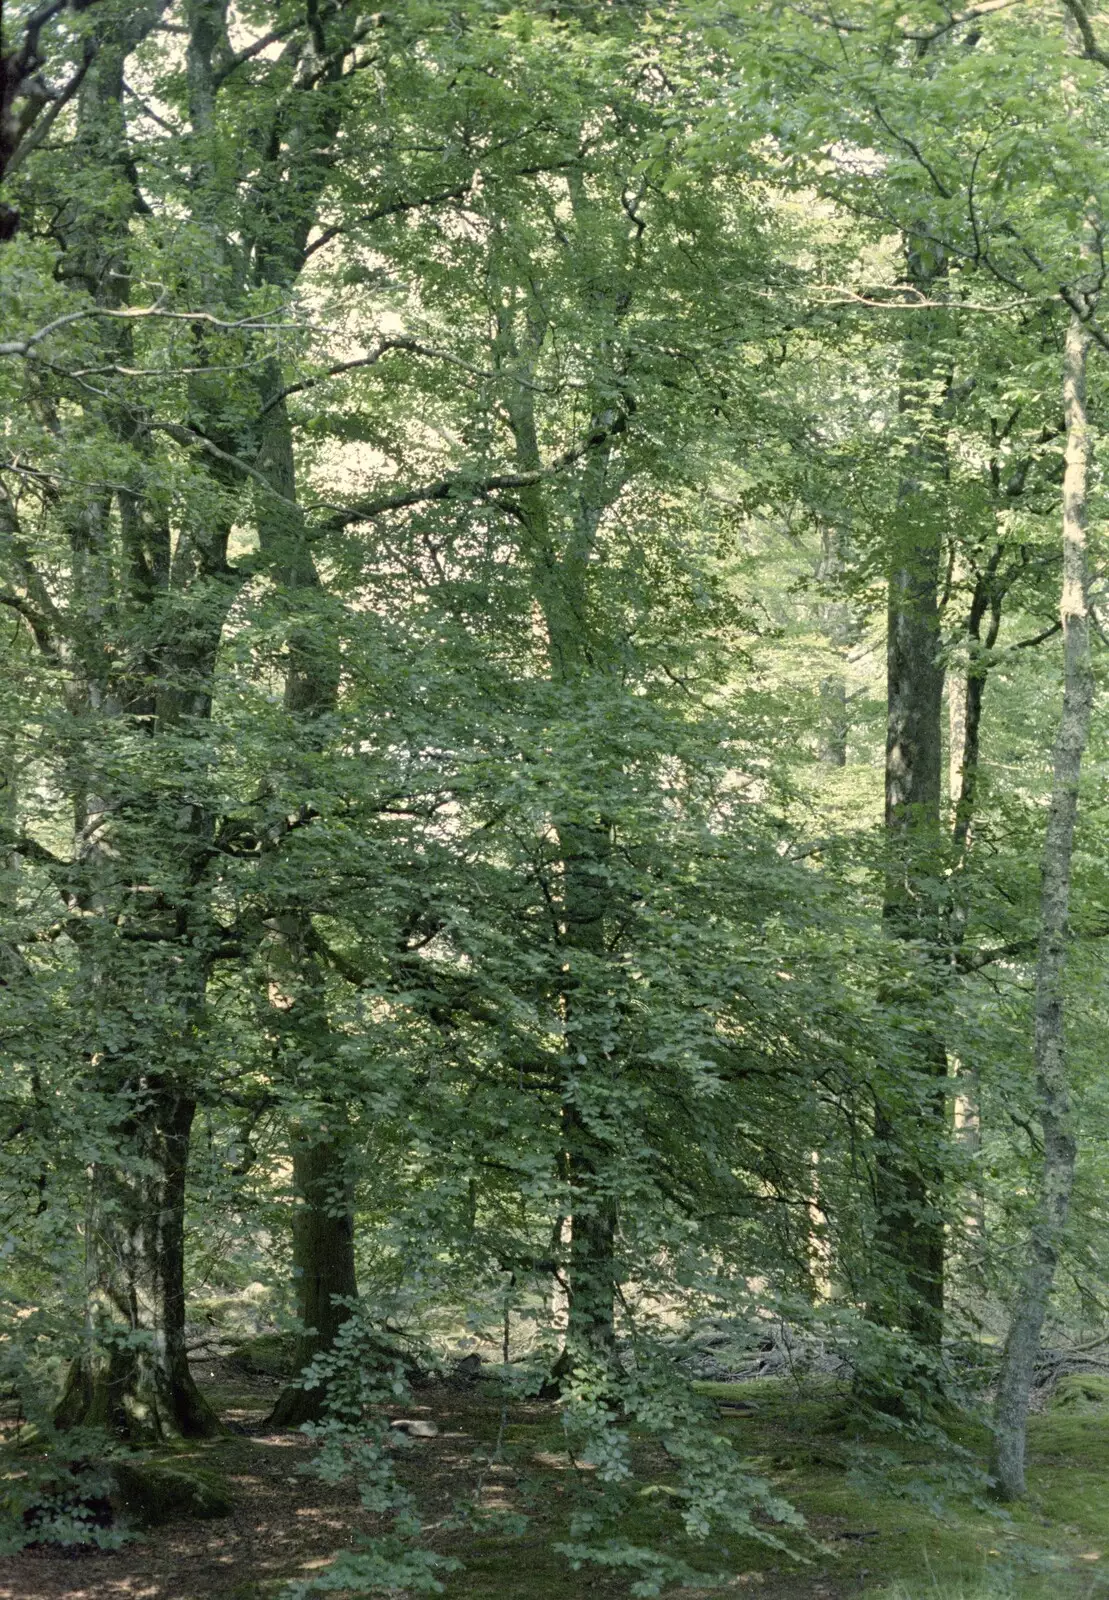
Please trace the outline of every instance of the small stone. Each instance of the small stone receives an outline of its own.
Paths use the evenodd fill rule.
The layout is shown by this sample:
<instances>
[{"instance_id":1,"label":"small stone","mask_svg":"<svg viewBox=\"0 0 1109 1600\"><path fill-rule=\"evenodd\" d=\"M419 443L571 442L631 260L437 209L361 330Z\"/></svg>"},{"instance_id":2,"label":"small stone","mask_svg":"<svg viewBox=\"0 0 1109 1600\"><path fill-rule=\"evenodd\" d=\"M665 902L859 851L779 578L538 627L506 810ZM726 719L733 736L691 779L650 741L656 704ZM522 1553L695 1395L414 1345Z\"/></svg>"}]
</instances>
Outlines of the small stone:
<instances>
[{"instance_id":1,"label":"small stone","mask_svg":"<svg viewBox=\"0 0 1109 1600\"><path fill-rule=\"evenodd\" d=\"M390 1429L406 1434L413 1438L432 1438L438 1435L438 1427L433 1421L422 1419L406 1419L402 1418L390 1421Z\"/></svg>"}]
</instances>

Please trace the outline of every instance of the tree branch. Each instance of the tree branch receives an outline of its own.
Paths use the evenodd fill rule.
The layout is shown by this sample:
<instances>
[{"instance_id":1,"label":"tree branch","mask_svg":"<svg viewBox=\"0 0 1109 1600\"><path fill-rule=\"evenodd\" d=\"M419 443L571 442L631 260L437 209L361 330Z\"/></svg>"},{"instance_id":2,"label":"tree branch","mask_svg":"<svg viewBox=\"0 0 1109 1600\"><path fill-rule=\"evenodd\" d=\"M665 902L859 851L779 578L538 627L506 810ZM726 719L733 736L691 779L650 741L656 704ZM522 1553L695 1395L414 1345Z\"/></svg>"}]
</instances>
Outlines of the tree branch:
<instances>
[{"instance_id":1,"label":"tree branch","mask_svg":"<svg viewBox=\"0 0 1109 1600\"><path fill-rule=\"evenodd\" d=\"M162 432L181 445L196 445L214 457L261 484L275 499L300 511L304 508L298 502L280 493L260 470L233 453L224 450L203 434L185 425L152 419L145 422L145 429L149 432Z\"/></svg>"},{"instance_id":2,"label":"tree branch","mask_svg":"<svg viewBox=\"0 0 1109 1600\"><path fill-rule=\"evenodd\" d=\"M983 3L970 7L963 11L951 15L944 23L929 31L923 32L901 31L901 37L907 40L925 44L930 43L963 24L1016 5L1020 0L983 0Z\"/></svg>"},{"instance_id":3,"label":"tree branch","mask_svg":"<svg viewBox=\"0 0 1109 1600\"><path fill-rule=\"evenodd\" d=\"M5 851L10 851L57 870L72 870L74 863L54 855L50 850L26 834L11 836L0 830L0 847Z\"/></svg>"},{"instance_id":4,"label":"tree branch","mask_svg":"<svg viewBox=\"0 0 1109 1600\"><path fill-rule=\"evenodd\" d=\"M551 393L549 389L517 375L477 367L450 352L422 344L409 335L385 340L369 355L336 364L317 376L288 385L276 394L262 407L260 415L264 415L290 395L308 390L331 378L351 371L376 365L383 356L393 351L404 351L451 365L475 377L490 381L506 378L519 385L543 393Z\"/></svg>"},{"instance_id":5,"label":"tree branch","mask_svg":"<svg viewBox=\"0 0 1109 1600\"><path fill-rule=\"evenodd\" d=\"M40 651L47 658L56 662L59 658L59 652L51 639L47 621L26 599L9 590L0 590L0 604L18 613L28 624Z\"/></svg>"},{"instance_id":6,"label":"tree branch","mask_svg":"<svg viewBox=\"0 0 1109 1600\"><path fill-rule=\"evenodd\" d=\"M1061 621L1056 621L1036 635L1013 643L1009 648L1013 650L1036 646L1063 630Z\"/></svg>"},{"instance_id":7,"label":"tree branch","mask_svg":"<svg viewBox=\"0 0 1109 1600\"><path fill-rule=\"evenodd\" d=\"M388 511L405 509L421 504L449 499L456 493L480 496L503 490L532 487L576 462L627 429L627 416L622 414L609 426L596 429L584 440L570 448L546 465L524 472L497 474L482 479L459 473L416 488L334 509L333 514L321 524L322 531L337 532L356 522L368 521Z\"/></svg>"}]
</instances>

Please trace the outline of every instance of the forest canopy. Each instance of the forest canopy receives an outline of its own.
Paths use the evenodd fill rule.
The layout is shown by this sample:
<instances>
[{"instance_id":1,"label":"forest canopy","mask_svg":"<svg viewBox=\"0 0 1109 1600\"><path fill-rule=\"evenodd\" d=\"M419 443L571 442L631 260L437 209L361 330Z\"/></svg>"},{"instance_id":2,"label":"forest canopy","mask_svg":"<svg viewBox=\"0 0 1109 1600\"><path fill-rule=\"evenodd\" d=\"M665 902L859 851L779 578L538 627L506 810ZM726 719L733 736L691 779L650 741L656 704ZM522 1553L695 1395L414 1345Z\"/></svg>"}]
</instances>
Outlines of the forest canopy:
<instances>
[{"instance_id":1,"label":"forest canopy","mask_svg":"<svg viewBox=\"0 0 1109 1600\"><path fill-rule=\"evenodd\" d=\"M16 0L4 7L0 78L0 1202L0 1507L7 1550L104 1552L131 1538L141 1475L162 1472L177 1510L220 1492L186 1466L245 1426L213 1378L247 1350L280 1377L250 1427L293 1432L323 1483L350 1485L368 1521L330 1563L240 1595L451 1593L484 1538L529 1538L527 1494L492 1514L483 1499L520 1423L545 1417L576 1478L574 1513L548 1535L566 1585L585 1570L615 1596L731 1583L752 1547L805 1564L822 1537L773 1463L725 1427L706 1381L786 1371L835 1411L853 1472L986 1504L1024 1499L1028 1419L1053 1381L1109 1360L1107 956L1104 496L1098 445L1109 345L1102 303L1109 173L1109 19L1084 0L838 0L834 8L775 0L414 0L376 11L356 0ZM468 1383L485 1397L495 1436L471 1503L429 1511L395 1446L398 1406L415 1452L441 1395Z\"/></svg>"}]
</instances>

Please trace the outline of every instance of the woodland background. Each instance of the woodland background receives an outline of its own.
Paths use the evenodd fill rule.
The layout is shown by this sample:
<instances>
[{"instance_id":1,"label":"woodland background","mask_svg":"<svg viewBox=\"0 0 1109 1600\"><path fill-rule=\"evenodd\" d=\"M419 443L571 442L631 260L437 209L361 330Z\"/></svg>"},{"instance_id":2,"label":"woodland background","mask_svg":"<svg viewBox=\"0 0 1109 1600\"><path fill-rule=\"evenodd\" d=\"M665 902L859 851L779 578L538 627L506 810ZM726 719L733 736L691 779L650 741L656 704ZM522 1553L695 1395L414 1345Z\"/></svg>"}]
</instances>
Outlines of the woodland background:
<instances>
[{"instance_id":1,"label":"woodland background","mask_svg":"<svg viewBox=\"0 0 1109 1600\"><path fill-rule=\"evenodd\" d=\"M826 1409L865 1491L995 1511L1024 1497L1028 1399L1069 1371L1096 1408L1108 1341L1107 1169L1104 502L1098 443L1109 342L1102 306L1109 135L1109 20L1081 0L639 4L417 0L376 11L356 0L56 0L4 7L0 210L0 1377L9 1401L3 1492L10 1550L128 1552L128 1511L155 1493L196 1510L228 1432L211 1364L247 1347L278 1360L269 1434L306 1425L317 1479L352 1486L367 1527L312 1578L235 1593L447 1592L481 1541L530 1538L527 1505L486 1503L515 1419L544 1417L575 1477L573 1514L552 1537L562 1579L590 1571L615 1594L732 1581L751 1549L810 1563L819 1541L767 1451L750 1451L704 1381L773 1370ZM392 1444L391 1411L469 1383L496 1424L468 1507L430 1517Z\"/></svg>"}]
</instances>

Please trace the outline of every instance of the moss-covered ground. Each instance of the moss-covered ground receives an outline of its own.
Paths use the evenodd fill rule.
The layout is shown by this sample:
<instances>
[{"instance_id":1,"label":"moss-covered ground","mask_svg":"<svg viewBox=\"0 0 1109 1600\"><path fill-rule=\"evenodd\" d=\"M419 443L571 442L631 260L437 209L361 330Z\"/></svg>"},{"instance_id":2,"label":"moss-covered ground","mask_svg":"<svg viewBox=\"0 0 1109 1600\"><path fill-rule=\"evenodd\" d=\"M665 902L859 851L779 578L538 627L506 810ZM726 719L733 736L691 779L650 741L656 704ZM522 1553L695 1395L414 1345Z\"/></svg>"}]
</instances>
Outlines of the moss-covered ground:
<instances>
[{"instance_id":1,"label":"moss-covered ground","mask_svg":"<svg viewBox=\"0 0 1109 1600\"><path fill-rule=\"evenodd\" d=\"M687 1552L700 1567L731 1572L730 1594L750 1593L768 1600L843 1600L852 1595L894 1600L1109 1600L1109 1383L1069 1378L1030 1426L1029 1498L1008 1514L980 1499L925 1448L860 1437L842 1396L773 1382L701 1387L708 1399L751 1399L758 1411L721 1417L719 1427L806 1517L813 1540L803 1561L794 1561L755 1541L720 1542ZM72 1557L47 1551L0 1558L0 1600L275 1600L286 1580L322 1570L330 1554L373 1526L349 1486L329 1487L302 1473L311 1449L299 1435L267 1433L261 1424L274 1392L274 1380L223 1369L209 1376L209 1392L230 1422L248 1430L178 1452L176 1460L219 1473L232 1489L236 1510L224 1520L200 1522L181 1518L141 1534L118 1552ZM465 1569L447 1580L447 1595L463 1600L611 1600L628 1593L629 1580L592 1568L575 1572L550 1548L564 1533L576 1486L556 1407L535 1402L504 1404L491 1386L422 1390L405 1413L435 1420L439 1434L400 1453L400 1469L432 1524L445 1517L460 1499L474 1499L488 1512L519 1510L529 1517L523 1532L445 1528L432 1535L434 1548L464 1560ZM647 1499L628 1536L679 1541L657 1499ZM959 1441L981 1460L985 1429L965 1422ZM701 1587L675 1591L688 1600L723 1591ZM938 1486L943 1505L923 1503ZM0 1471L13 1470L11 1451Z\"/></svg>"}]
</instances>

